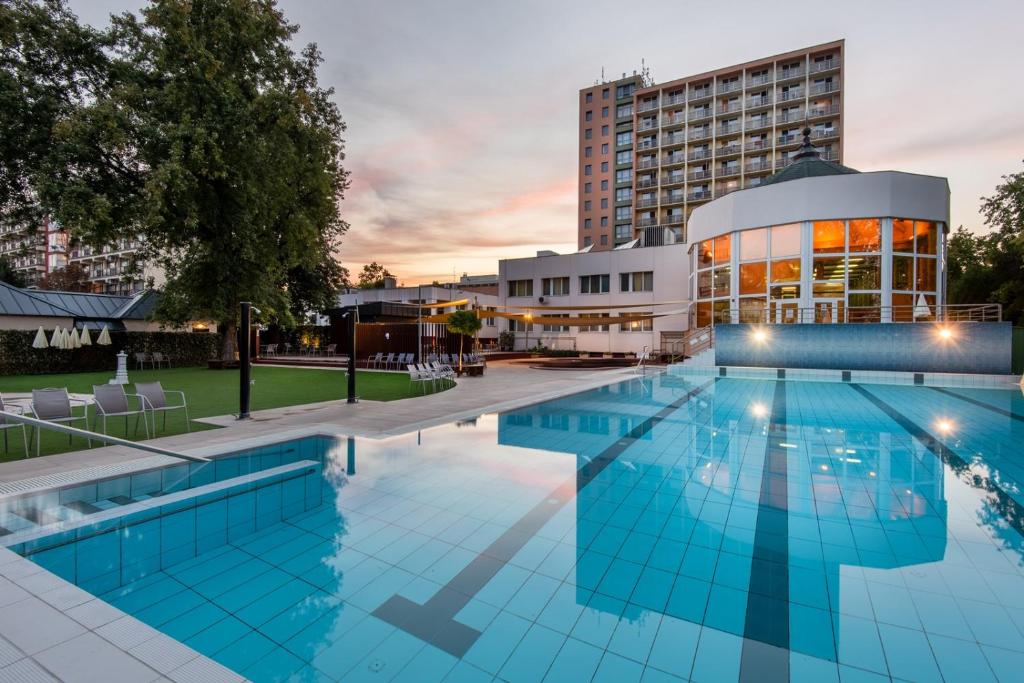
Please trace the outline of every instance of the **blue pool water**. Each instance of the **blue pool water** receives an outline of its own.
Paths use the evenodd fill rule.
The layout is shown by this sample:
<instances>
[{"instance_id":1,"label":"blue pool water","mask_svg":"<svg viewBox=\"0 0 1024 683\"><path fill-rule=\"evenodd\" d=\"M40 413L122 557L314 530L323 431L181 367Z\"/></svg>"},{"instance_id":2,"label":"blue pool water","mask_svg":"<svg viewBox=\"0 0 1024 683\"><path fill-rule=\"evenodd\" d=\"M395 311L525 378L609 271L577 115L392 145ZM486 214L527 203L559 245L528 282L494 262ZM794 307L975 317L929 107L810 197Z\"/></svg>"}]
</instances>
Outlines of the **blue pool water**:
<instances>
[{"instance_id":1,"label":"blue pool water","mask_svg":"<svg viewBox=\"0 0 1024 683\"><path fill-rule=\"evenodd\" d=\"M191 558L123 578L102 598L255 681L681 681L1018 681L1024 668L1024 396L1011 391L659 376L633 380L548 403L386 440L320 440L308 457L322 463L322 504L282 513L253 533L247 528ZM203 537L199 514L191 538Z\"/></svg>"}]
</instances>

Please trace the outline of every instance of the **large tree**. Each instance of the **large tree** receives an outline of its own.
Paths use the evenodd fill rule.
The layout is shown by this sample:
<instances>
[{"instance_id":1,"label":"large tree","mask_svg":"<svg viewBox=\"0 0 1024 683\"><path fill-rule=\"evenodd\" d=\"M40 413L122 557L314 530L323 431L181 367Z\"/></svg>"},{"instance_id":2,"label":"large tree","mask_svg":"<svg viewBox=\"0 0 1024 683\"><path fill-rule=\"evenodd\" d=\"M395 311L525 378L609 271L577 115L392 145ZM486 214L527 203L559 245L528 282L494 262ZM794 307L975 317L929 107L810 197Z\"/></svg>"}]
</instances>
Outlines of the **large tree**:
<instances>
[{"instance_id":1,"label":"large tree","mask_svg":"<svg viewBox=\"0 0 1024 683\"><path fill-rule=\"evenodd\" d=\"M358 288L363 289L379 289L384 287L386 277L394 277L392 273L385 267L375 262L364 265L358 277Z\"/></svg>"},{"instance_id":2,"label":"large tree","mask_svg":"<svg viewBox=\"0 0 1024 683\"><path fill-rule=\"evenodd\" d=\"M287 21L272 0L161 0L149 3L138 16L128 13L114 18L104 41L111 46L107 86L55 127L57 153L41 195L58 220L86 243L102 245L124 237L142 236L144 258L165 268L166 279L158 310L159 317L174 324L201 317L219 321L225 334L224 358L234 357L239 301L249 300L262 310L264 318L290 324L296 311L321 306L340 285L344 276L333 255L347 226L339 217L338 206L348 182L342 165L344 124L330 90L319 86L316 73L322 59L314 44L296 53L290 44L298 28Z\"/></svg>"}]
</instances>

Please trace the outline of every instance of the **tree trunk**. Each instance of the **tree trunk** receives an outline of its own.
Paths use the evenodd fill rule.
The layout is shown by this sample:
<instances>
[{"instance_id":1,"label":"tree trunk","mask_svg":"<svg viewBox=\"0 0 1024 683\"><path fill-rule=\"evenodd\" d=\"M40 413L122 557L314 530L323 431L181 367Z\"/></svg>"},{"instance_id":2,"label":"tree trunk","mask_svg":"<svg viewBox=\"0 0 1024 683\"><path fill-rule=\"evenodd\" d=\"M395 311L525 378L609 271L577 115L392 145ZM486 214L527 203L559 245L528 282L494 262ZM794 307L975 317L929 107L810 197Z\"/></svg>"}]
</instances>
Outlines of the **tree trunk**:
<instances>
[{"instance_id":1,"label":"tree trunk","mask_svg":"<svg viewBox=\"0 0 1024 683\"><path fill-rule=\"evenodd\" d=\"M463 347L464 335L460 333L459 338L460 343L459 346L459 360L458 367L461 374L463 367L463 354L462 356Z\"/></svg>"},{"instance_id":2,"label":"tree trunk","mask_svg":"<svg viewBox=\"0 0 1024 683\"><path fill-rule=\"evenodd\" d=\"M222 360L227 363L233 363L237 360L236 356L237 352L237 340L238 326L236 322L232 321L223 325L224 332L222 348Z\"/></svg>"}]
</instances>

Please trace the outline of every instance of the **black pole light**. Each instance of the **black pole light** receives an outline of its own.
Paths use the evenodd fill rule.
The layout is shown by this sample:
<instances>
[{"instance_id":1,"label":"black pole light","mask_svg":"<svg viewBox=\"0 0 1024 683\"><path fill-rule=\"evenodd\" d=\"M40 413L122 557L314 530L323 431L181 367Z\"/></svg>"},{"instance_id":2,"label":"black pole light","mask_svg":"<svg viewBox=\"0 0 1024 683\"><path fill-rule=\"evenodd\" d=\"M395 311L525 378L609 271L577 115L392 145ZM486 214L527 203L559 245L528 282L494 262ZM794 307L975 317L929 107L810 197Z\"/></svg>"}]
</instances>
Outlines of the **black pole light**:
<instances>
[{"instance_id":1,"label":"black pole light","mask_svg":"<svg viewBox=\"0 0 1024 683\"><path fill-rule=\"evenodd\" d=\"M250 339L252 306L251 302L240 302L240 322L239 349L240 371L240 383L239 387L240 407L238 420L250 419L251 377Z\"/></svg>"},{"instance_id":2,"label":"black pole light","mask_svg":"<svg viewBox=\"0 0 1024 683\"><path fill-rule=\"evenodd\" d=\"M356 390L356 340L357 308L352 308L341 317L349 319L350 349L348 360L347 395L347 403L352 404L357 403Z\"/></svg>"}]
</instances>

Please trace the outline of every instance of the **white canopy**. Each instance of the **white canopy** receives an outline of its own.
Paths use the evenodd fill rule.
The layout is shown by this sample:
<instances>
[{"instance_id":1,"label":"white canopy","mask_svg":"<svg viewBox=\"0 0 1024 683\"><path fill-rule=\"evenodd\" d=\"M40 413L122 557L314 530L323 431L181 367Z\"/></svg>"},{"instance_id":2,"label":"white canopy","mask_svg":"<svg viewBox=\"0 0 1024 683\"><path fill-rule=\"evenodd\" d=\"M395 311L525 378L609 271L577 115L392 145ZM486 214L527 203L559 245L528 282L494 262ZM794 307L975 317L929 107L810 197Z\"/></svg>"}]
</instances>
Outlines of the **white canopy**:
<instances>
[{"instance_id":1,"label":"white canopy","mask_svg":"<svg viewBox=\"0 0 1024 683\"><path fill-rule=\"evenodd\" d=\"M40 326L34 338L32 345L32 347L38 349L47 348L49 345L46 339L46 334L44 328Z\"/></svg>"},{"instance_id":2,"label":"white canopy","mask_svg":"<svg viewBox=\"0 0 1024 683\"><path fill-rule=\"evenodd\" d=\"M110 337L107 325L105 323L96 341L96 344L101 345L109 345L112 343Z\"/></svg>"},{"instance_id":3,"label":"white canopy","mask_svg":"<svg viewBox=\"0 0 1024 683\"><path fill-rule=\"evenodd\" d=\"M87 327L83 327L80 336L79 340L81 346L88 346L92 345L92 342L89 331Z\"/></svg>"}]
</instances>

